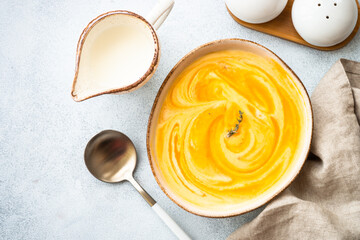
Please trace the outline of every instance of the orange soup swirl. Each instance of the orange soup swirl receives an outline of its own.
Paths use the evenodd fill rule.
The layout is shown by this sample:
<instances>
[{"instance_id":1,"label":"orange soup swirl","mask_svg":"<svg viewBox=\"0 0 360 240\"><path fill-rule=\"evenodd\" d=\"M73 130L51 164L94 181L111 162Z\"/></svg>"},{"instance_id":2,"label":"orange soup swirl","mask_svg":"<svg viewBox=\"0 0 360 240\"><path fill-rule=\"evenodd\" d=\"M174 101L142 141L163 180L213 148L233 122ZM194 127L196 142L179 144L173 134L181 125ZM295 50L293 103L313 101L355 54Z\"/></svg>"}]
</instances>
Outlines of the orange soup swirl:
<instances>
[{"instance_id":1,"label":"orange soup swirl","mask_svg":"<svg viewBox=\"0 0 360 240\"><path fill-rule=\"evenodd\" d=\"M203 208L216 210L221 204L222 209L230 209L238 204L244 203L264 194L276 184L300 153L298 150L302 143L305 121L301 113L305 111L303 99L299 90L288 72L274 60L243 51L232 50L212 53L200 58L188 66L177 78L168 92L160 111L156 132L156 146L157 163L163 177L170 189L189 203Z\"/></svg>"}]
</instances>

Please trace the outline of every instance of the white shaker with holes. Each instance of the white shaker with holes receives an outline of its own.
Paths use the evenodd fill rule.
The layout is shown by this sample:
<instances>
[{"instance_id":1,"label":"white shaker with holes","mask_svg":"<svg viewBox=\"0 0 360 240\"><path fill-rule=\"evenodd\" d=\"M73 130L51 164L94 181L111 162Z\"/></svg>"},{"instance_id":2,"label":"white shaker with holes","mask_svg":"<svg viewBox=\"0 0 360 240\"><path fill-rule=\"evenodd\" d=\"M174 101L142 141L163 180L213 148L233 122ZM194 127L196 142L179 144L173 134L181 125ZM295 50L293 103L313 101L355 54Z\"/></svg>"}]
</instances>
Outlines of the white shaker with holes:
<instances>
[{"instance_id":1,"label":"white shaker with holes","mask_svg":"<svg viewBox=\"0 0 360 240\"><path fill-rule=\"evenodd\" d=\"M292 9L292 20L296 30L304 40L313 45L321 47L326 47L333 46L345 40L352 32L356 26L358 15L358 9L356 0L295 0Z\"/></svg>"},{"instance_id":2,"label":"white shaker with holes","mask_svg":"<svg viewBox=\"0 0 360 240\"><path fill-rule=\"evenodd\" d=\"M241 20L249 23L258 24L264 23L272 20L281 14L287 4L288 0L225 0L226 6L235 16Z\"/></svg>"}]
</instances>

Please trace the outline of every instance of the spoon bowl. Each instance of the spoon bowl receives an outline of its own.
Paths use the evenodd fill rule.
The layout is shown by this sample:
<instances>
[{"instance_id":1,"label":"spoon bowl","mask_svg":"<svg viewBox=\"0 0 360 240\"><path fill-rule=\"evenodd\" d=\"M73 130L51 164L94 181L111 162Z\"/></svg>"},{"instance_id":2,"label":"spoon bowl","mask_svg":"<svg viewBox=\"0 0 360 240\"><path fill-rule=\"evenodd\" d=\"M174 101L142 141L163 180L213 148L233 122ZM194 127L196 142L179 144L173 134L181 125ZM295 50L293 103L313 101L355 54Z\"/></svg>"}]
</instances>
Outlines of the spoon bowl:
<instances>
[{"instance_id":1,"label":"spoon bowl","mask_svg":"<svg viewBox=\"0 0 360 240\"><path fill-rule=\"evenodd\" d=\"M137 157L135 147L131 140L127 136L120 132L109 130L105 130L94 136L87 145L84 153L85 163L89 171L99 180L110 183L120 182L132 178L132 174L136 166Z\"/></svg>"}]
</instances>

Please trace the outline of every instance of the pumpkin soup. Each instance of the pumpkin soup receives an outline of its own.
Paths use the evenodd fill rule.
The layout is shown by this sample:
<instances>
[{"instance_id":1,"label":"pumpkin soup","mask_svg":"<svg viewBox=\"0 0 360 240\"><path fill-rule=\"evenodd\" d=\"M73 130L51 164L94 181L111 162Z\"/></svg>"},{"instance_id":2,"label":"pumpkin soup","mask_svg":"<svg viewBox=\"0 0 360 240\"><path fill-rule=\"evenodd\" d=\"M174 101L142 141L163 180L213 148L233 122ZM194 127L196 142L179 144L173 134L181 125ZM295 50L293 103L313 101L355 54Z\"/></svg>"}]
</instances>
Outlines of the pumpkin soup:
<instances>
[{"instance_id":1,"label":"pumpkin soup","mask_svg":"<svg viewBox=\"0 0 360 240\"><path fill-rule=\"evenodd\" d=\"M260 196L276 185L277 181L284 175L301 153L300 148L303 144L305 118L302 113L306 111L302 95L288 72L273 59L259 56L249 52L231 50L216 52L203 56L188 66L177 78L169 89L160 111L156 130L155 145L157 164L169 189L189 203L207 209L230 209L239 204L245 203Z\"/></svg>"}]
</instances>

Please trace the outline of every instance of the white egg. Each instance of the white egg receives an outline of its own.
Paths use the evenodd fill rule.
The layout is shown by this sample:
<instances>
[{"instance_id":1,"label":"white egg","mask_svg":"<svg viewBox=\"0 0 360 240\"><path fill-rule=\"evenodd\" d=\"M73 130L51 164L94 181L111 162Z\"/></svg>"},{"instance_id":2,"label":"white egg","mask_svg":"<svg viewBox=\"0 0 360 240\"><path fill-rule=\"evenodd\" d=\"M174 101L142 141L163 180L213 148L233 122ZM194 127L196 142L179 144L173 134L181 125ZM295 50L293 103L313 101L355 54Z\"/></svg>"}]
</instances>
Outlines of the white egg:
<instances>
[{"instance_id":1,"label":"white egg","mask_svg":"<svg viewBox=\"0 0 360 240\"><path fill-rule=\"evenodd\" d=\"M277 17L283 10L287 4L288 0L225 0L227 6L231 13L241 20L246 22L251 23L257 24L267 22Z\"/></svg>"},{"instance_id":2,"label":"white egg","mask_svg":"<svg viewBox=\"0 0 360 240\"><path fill-rule=\"evenodd\" d=\"M355 0L295 0L292 9L292 20L296 30L304 40L313 45L323 47L333 46L345 40L351 33L356 26L358 15L358 9Z\"/></svg>"}]
</instances>

